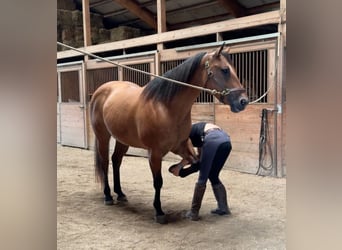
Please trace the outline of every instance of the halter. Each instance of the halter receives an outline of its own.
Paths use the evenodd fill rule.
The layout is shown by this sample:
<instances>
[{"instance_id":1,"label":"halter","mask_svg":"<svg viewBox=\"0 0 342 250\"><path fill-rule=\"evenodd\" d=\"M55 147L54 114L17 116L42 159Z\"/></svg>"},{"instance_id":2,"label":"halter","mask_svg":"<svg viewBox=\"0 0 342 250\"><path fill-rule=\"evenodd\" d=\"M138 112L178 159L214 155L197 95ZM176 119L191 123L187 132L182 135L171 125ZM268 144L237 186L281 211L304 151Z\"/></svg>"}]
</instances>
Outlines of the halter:
<instances>
[{"instance_id":1,"label":"halter","mask_svg":"<svg viewBox=\"0 0 342 250\"><path fill-rule=\"evenodd\" d=\"M213 95L218 94L220 94L222 99L225 96L229 95L231 92L240 91L245 91L245 89L240 87L236 87L238 88L225 88L221 91L218 91L214 89L213 88L212 93ZM205 63L205 68L207 71L207 79L205 85L210 79L211 78L217 83L213 72L210 68L209 60L206 60Z\"/></svg>"}]
</instances>

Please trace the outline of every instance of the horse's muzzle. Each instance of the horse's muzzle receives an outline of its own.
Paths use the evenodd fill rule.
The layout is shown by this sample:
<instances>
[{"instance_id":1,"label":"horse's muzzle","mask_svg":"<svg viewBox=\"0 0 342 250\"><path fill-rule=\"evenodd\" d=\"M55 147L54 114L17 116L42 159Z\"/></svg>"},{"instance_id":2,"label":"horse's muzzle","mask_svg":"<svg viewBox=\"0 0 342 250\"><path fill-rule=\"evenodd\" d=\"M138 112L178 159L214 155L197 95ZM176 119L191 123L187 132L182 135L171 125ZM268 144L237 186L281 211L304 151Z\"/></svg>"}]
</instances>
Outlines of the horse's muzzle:
<instances>
[{"instance_id":1,"label":"horse's muzzle","mask_svg":"<svg viewBox=\"0 0 342 250\"><path fill-rule=\"evenodd\" d=\"M247 97L241 97L240 100L240 105L243 109L248 105L249 101Z\"/></svg>"},{"instance_id":2,"label":"horse's muzzle","mask_svg":"<svg viewBox=\"0 0 342 250\"><path fill-rule=\"evenodd\" d=\"M249 102L249 101L248 97L244 96L240 96L238 99L231 102L230 107L232 112L237 113L244 110L248 104Z\"/></svg>"}]
</instances>

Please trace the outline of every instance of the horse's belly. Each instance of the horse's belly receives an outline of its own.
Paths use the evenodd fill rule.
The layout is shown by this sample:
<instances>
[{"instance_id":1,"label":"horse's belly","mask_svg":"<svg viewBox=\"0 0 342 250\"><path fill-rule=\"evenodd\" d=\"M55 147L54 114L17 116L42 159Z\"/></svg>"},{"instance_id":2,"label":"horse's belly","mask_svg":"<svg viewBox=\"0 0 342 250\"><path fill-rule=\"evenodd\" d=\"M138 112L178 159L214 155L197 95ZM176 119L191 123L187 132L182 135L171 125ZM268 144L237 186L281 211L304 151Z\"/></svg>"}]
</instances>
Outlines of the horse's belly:
<instances>
[{"instance_id":1,"label":"horse's belly","mask_svg":"<svg viewBox=\"0 0 342 250\"><path fill-rule=\"evenodd\" d=\"M124 133L112 133L112 137L117 140L123 144L134 147L138 148L142 148L147 149L147 146L142 143L138 138L134 138L134 136L129 135L127 136L126 137Z\"/></svg>"},{"instance_id":2,"label":"horse's belly","mask_svg":"<svg viewBox=\"0 0 342 250\"><path fill-rule=\"evenodd\" d=\"M140 141L139 141L137 125L136 124L136 108L139 103L139 96L141 92L141 88L132 87L131 85L126 86L124 85L117 85L119 86L114 86L112 92L108 98L104 106L104 120L108 130L115 139L126 145L136 147L143 148L147 147Z\"/></svg>"}]
</instances>

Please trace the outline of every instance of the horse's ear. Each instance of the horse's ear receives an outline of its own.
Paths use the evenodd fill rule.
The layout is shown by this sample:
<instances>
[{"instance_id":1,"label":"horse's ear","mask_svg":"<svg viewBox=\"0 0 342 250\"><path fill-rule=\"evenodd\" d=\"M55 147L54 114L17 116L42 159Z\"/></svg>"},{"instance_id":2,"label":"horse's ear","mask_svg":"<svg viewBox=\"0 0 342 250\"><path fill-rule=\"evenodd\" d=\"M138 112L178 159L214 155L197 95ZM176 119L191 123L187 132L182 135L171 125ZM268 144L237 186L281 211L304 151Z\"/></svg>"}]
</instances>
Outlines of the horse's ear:
<instances>
[{"instance_id":1,"label":"horse's ear","mask_svg":"<svg viewBox=\"0 0 342 250\"><path fill-rule=\"evenodd\" d=\"M220 48L216 50L215 54L213 55L216 57L218 57L221 53L225 45L225 43L223 42Z\"/></svg>"}]
</instances>

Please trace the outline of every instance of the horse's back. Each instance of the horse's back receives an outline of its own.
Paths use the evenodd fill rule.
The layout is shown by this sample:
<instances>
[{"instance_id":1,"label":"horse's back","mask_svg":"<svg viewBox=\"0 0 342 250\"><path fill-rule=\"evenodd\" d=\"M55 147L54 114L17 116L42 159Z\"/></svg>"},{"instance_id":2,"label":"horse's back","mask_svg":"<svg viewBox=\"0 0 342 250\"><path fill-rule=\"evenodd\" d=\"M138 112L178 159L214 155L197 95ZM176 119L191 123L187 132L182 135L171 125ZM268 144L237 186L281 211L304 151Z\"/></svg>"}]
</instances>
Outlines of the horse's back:
<instances>
[{"instance_id":1,"label":"horse's back","mask_svg":"<svg viewBox=\"0 0 342 250\"><path fill-rule=\"evenodd\" d=\"M95 91L90 102L91 111L102 112L105 106L110 104L114 101L116 105L121 106L123 101L129 98L136 99L139 94L140 96L141 87L133 83L125 81L112 81L103 84Z\"/></svg>"}]
</instances>

